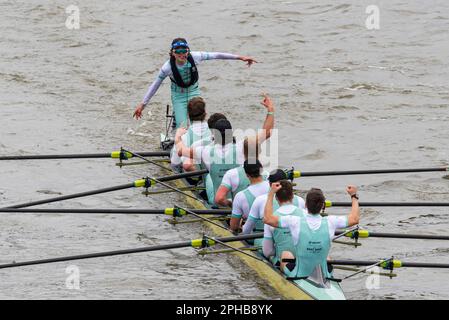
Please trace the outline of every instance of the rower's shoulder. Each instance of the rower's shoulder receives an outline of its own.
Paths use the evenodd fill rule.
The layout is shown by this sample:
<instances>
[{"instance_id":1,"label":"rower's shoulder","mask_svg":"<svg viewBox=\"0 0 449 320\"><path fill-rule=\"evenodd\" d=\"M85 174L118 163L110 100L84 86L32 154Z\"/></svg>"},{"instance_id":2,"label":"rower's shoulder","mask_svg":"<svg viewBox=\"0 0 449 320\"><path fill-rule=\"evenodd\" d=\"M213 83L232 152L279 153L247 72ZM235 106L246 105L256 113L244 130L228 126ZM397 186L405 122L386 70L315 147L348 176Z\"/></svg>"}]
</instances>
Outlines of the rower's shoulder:
<instances>
[{"instance_id":1,"label":"rower's shoulder","mask_svg":"<svg viewBox=\"0 0 449 320\"><path fill-rule=\"evenodd\" d=\"M246 199L244 192L246 190L241 190L243 191L239 191L236 195L233 200L233 204L238 205L245 199Z\"/></svg>"},{"instance_id":2,"label":"rower's shoulder","mask_svg":"<svg viewBox=\"0 0 449 320\"><path fill-rule=\"evenodd\" d=\"M253 205L256 204L256 206L260 204L265 204L266 200L267 202L268 194L264 194L257 196L254 201L253 204Z\"/></svg>"},{"instance_id":3,"label":"rower's shoulder","mask_svg":"<svg viewBox=\"0 0 449 320\"><path fill-rule=\"evenodd\" d=\"M305 202L303 198L297 195L294 195L294 196L299 202L304 203Z\"/></svg>"},{"instance_id":4,"label":"rower's shoulder","mask_svg":"<svg viewBox=\"0 0 449 320\"><path fill-rule=\"evenodd\" d=\"M161 68L161 70L167 72L171 72L171 66L170 59L167 59L164 63Z\"/></svg>"},{"instance_id":5,"label":"rower's shoulder","mask_svg":"<svg viewBox=\"0 0 449 320\"><path fill-rule=\"evenodd\" d=\"M226 172L224 176L230 176L232 177L236 175L237 174L238 176L238 167L231 169L227 171Z\"/></svg>"}]
</instances>

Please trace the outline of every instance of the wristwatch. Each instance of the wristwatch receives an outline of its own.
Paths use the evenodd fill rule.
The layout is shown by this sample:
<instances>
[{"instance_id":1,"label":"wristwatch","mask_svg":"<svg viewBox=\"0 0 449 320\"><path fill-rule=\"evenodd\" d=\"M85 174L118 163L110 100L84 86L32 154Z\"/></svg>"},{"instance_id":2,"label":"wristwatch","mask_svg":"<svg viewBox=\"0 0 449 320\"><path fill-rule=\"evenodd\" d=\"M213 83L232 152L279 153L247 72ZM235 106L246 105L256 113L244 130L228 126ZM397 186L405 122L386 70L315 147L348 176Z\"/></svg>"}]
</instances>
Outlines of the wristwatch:
<instances>
[{"instance_id":1,"label":"wristwatch","mask_svg":"<svg viewBox=\"0 0 449 320\"><path fill-rule=\"evenodd\" d=\"M357 194L352 194L351 197L351 199L354 198L358 200L359 200L359 198Z\"/></svg>"}]
</instances>

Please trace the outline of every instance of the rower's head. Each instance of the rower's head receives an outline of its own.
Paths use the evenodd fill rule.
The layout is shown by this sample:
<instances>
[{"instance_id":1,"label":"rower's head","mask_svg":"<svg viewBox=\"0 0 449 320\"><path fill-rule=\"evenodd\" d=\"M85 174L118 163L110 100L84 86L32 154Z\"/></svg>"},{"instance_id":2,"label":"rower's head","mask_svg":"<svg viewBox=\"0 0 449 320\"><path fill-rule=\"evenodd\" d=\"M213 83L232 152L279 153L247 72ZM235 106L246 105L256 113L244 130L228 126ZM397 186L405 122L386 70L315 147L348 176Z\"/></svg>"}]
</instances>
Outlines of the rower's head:
<instances>
[{"instance_id":1,"label":"rower's head","mask_svg":"<svg viewBox=\"0 0 449 320\"><path fill-rule=\"evenodd\" d=\"M280 169L276 169L272 171L271 171L269 176L268 179L268 180L271 186L274 183L279 182L282 180L287 180L288 178L288 177L285 171Z\"/></svg>"},{"instance_id":2,"label":"rower's head","mask_svg":"<svg viewBox=\"0 0 449 320\"><path fill-rule=\"evenodd\" d=\"M261 176L261 172L263 167L259 160L256 160L255 163L252 163L247 160L244 163L243 167L245 172L249 179L253 178L253 179L262 177Z\"/></svg>"},{"instance_id":3,"label":"rower's head","mask_svg":"<svg viewBox=\"0 0 449 320\"><path fill-rule=\"evenodd\" d=\"M195 97L190 100L189 101L187 107L188 111L188 115L191 122L196 121L204 121L204 120L206 116L206 105L204 100L200 97Z\"/></svg>"},{"instance_id":4,"label":"rower's head","mask_svg":"<svg viewBox=\"0 0 449 320\"><path fill-rule=\"evenodd\" d=\"M215 113L211 115L208 120L208 126L210 129L214 129L215 127L216 122L221 119L227 119L225 115L221 113Z\"/></svg>"},{"instance_id":5,"label":"rower's head","mask_svg":"<svg viewBox=\"0 0 449 320\"><path fill-rule=\"evenodd\" d=\"M311 188L313 189L310 189L306 196L306 200L305 205L307 209L310 214L320 214L325 207L325 198L323 193L321 189L315 188Z\"/></svg>"},{"instance_id":6,"label":"rower's head","mask_svg":"<svg viewBox=\"0 0 449 320\"><path fill-rule=\"evenodd\" d=\"M170 53L170 57L172 57L177 60L176 61L181 63L185 63L190 52L190 49L188 44L185 38L176 38L172 41Z\"/></svg>"},{"instance_id":7,"label":"rower's head","mask_svg":"<svg viewBox=\"0 0 449 320\"><path fill-rule=\"evenodd\" d=\"M231 123L226 119L219 119L215 124L213 129L211 129L211 130L213 134L215 144L220 144L223 146L227 144L235 142L234 141L233 132Z\"/></svg>"},{"instance_id":8,"label":"rower's head","mask_svg":"<svg viewBox=\"0 0 449 320\"><path fill-rule=\"evenodd\" d=\"M245 160L248 160L249 162L255 164L258 159L259 155L261 151L260 145L258 142L258 138L256 137L246 137L244 140L244 156Z\"/></svg>"},{"instance_id":9,"label":"rower's head","mask_svg":"<svg viewBox=\"0 0 449 320\"><path fill-rule=\"evenodd\" d=\"M282 180L278 182L281 184L281 189L279 189L276 193L276 198L280 205L288 203L292 203L294 195L293 192L293 186L291 181L287 180Z\"/></svg>"}]
</instances>

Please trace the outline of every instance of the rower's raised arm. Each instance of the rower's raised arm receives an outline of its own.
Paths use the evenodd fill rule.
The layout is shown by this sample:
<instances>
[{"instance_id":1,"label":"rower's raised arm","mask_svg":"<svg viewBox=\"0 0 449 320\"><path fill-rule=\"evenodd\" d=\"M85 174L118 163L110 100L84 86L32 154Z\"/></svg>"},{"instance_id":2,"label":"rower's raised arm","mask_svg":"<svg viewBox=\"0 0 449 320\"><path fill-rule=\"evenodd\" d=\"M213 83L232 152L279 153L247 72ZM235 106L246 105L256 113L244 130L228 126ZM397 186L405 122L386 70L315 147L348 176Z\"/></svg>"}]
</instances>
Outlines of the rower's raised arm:
<instances>
[{"instance_id":1,"label":"rower's raised arm","mask_svg":"<svg viewBox=\"0 0 449 320\"><path fill-rule=\"evenodd\" d=\"M263 95L264 97L263 101L260 103L266 108L267 112L266 117L261 131L260 129L257 135L257 139L258 143L262 144L263 142L271 137L272 130L274 127L274 113L275 109L274 104L272 100L268 95L264 93Z\"/></svg>"},{"instance_id":2,"label":"rower's raised arm","mask_svg":"<svg viewBox=\"0 0 449 320\"><path fill-rule=\"evenodd\" d=\"M357 187L351 185L346 188L347 193L351 196L352 205L351 210L351 212L348 217L348 226L358 225L360 218L360 212L358 198L357 191Z\"/></svg>"},{"instance_id":3,"label":"rower's raised arm","mask_svg":"<svg viewBox=\"0 0 449 320\"><path fill-rule=\"evenodd\" d=\"M263 220L264 224L267 224L277 228L279 227L279 217L275 216L273 213L273 200L276 193L276 192L282 188L281 184L278 182L272 184L270 191L268 195L266 205L265 204L264 216Z\"/></svg>"}]
</instances>

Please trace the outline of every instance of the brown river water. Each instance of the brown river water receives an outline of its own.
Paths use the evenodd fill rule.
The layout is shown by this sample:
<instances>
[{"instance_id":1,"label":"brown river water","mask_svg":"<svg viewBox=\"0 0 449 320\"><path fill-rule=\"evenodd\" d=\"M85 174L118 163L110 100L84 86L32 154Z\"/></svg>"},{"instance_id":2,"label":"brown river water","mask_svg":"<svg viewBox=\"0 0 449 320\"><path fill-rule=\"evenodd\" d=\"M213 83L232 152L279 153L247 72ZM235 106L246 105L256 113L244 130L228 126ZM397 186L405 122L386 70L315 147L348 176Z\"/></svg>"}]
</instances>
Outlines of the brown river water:
<instances>
[{"instance_id":1,"label":"brown river water","mask_svg":"<svg viewBox=\"0 0 449 320\"><path fill-rule=\"evenodd\" d=\"M228 61L204 62L200 67L200 84L209 112L225 112L236 128L259 128L265 116L259 93L268 92L276 103L276 126L279 130L279 164L305 171L428 167L449 166L449 87L448 83L449 39L449 2L442 0L414 1L215 1L76 1L80 14L80 29L70 30L65 26L67 1L19 1L1 0L0 8L0 155L84 153L109 152L123 146L135 151L155 150L165 121L165 105L170 102L168 79L153 99L142 120L132 119L132 112L166 59L171 39L178 36L187 37L193 50L229 52L253 56L261 62L248 69L242 62ZM182 249L0 270L0 299L278 299L282 298L236 258L230 256L200 257L189 248ZM199 237L204 230L202 225L171 226L165 216L0 213L0 263L62 256L177 242ZM147 175L161 176L167 173L151 165L118 169L110 159L93 160L13 161L0 163L0 201L2 206L127 183ZM344 189L347 184L357 184L362 201L449 201L449 180L443 178L444 172L382 175L303 178L296 180L301 192L318 185L333 201L349 201ZM449 271L444 269L400 269L396 279L382 278L378 289L367 290L365 276L350 278L342 284L348 299L449 299ZM408 261L449 263L449 244L444 241L385 239L365 239L361 248L333 245L333 258L374 260L393 256ZM377 232L447 234L449 227L447 208L362 208L361 225ZM174 194L146 198L134 189L51 204L51 208L164 208L183 201L182 197ZM373 4L379 7L380 29L370 30L365 25L367 7ZM76 265L80 272L80 290L68 289L66 267ZM345 213L344 209L335 208L328 213Z\"/></svg>"}]
</instances>

